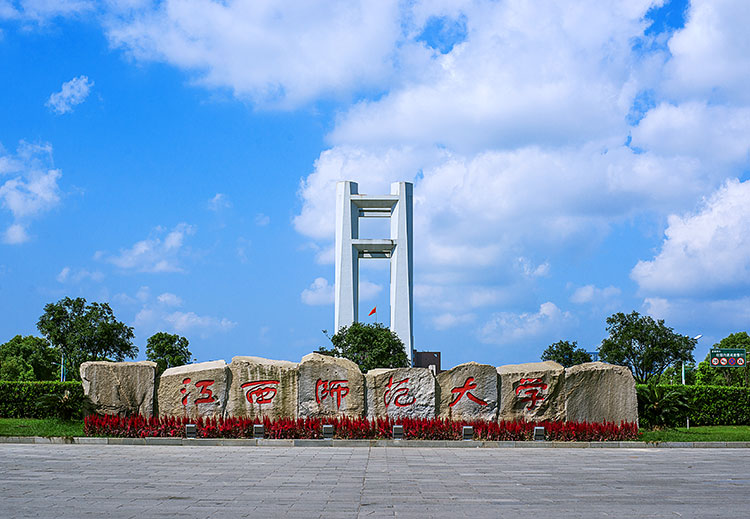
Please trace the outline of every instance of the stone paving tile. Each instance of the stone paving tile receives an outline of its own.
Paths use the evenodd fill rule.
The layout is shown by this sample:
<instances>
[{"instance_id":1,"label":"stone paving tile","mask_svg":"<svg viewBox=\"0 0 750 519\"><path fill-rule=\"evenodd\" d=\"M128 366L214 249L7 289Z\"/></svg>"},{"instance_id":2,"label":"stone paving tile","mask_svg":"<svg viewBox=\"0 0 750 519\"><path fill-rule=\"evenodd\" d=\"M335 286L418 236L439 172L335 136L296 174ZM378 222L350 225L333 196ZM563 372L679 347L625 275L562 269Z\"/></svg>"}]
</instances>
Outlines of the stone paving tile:
<instances>
[{"instance_id":1,"label":"stone paving tile","mask_svg":"<svg viewBox=\"0 0 750 519\"><path fill-rule=\"evenodd\" d=\"M325 517L329 519L363 517L567 517L712 517L747 518L750 501L750 451L735 449L433 449L422 447L367 448L207 447L22 444L0 444L0 514L3 518L90 517L146 519L152 517Z\"/></svg>"}]
</instances>

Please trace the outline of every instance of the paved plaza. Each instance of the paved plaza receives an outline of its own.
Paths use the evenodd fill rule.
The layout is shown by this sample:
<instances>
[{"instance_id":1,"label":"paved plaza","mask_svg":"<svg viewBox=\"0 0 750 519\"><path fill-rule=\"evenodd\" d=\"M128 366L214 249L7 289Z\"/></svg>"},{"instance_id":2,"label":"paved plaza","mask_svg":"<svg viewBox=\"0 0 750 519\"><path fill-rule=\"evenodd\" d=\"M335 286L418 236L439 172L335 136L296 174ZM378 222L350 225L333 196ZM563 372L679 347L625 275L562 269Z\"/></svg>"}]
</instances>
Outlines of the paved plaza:
<instances>
[{"instance_id":1,"label":"paved plaza","mask_svg":"<svg viewBox=\"0 0 750 519\"><path fill-rule=\"evenodd\" d=\"M516 517L535 518L576 517L695 517L750 518L750 449L474 449L307 447L209 447L82 445L26 445L0 444L0 517L67 518L95 517L130 518L173 517L177 518L290 517L306 518L403 517Z\"/></svg>"}]
</instances>

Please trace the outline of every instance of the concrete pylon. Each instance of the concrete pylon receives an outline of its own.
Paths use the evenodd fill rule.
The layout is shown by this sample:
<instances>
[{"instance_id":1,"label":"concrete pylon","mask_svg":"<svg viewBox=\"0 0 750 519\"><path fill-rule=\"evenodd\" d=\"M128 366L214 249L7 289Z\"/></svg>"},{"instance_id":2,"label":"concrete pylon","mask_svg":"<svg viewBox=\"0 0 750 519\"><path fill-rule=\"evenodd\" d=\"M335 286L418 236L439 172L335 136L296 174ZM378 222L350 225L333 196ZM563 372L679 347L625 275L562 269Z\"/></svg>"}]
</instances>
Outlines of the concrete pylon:
<instances>
[{"instance_id":1,"label":"concrete pylon","mask_svg":"<svg viewBox=\"0 0 750 519\"><path fill-rule=\"evenodd\" d=\"M413 183L397 182L391 184L391 194L377 196L359 195L357 183L349 181L337 182L336 211L335 278L335 330L351 325L358 318L358 296L359 258L389 258L391 270L390 289L391 323L390 327L404 343L410 364L413 358L413 214ZM373 217L390 218L390 239L359 239L359 217Z\"/></svg>"}]
</instances>

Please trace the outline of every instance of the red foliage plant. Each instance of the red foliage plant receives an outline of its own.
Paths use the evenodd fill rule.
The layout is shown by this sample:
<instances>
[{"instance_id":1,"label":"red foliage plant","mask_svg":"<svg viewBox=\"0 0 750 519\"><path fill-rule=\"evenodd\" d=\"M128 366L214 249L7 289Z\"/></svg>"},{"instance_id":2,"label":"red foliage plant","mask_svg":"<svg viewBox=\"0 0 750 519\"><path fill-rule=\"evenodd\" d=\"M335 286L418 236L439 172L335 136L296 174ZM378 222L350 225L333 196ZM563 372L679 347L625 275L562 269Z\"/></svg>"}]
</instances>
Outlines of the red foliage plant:
<instances>
[{"instance_id":1,"label":"red foliage plant","mask_svg":"<svg viewBox=\"0 0 750 519\"><path fill-rule=\"evenodd\" d=\"M391 439L393 424L403 425L405 439L434 440L461 440L463 426L473 426L475 439L491 441L523 441L532 439L534 427L541 426L545 428L546 439L552 441L622 441L638 439L638 427L636 423L624 422L618 424L611 422L579 422L547 421L543 422L509 421L494 422L482 421L451 421L438 418L426 419L403 418L399 419L381 418L370 420L363 418L283 418L279 419L234 417L220 418L154 417L133 416L89 415L84 420L84 435L92 436L136 438L155 437L185 437L185 424L197 424L197 438L253 438L253 425L263 423L266 438L279 439L322 438L323 424L334 424L334 438L347 439Z\"/></svg>"}]
</instances>

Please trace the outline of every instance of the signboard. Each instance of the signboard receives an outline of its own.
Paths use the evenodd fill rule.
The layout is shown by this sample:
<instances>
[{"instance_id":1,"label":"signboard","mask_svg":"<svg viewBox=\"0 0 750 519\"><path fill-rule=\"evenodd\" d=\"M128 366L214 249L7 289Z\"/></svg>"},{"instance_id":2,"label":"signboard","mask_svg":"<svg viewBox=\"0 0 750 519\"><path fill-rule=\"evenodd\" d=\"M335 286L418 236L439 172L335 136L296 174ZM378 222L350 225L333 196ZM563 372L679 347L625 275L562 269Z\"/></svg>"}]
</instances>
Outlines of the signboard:
<instances>
[{"instance_id":1,"label":"signboard","mask_svg":"<svg viewBox=\"0 0 750 519\"><path fill-rule=\"evenodd\" d=\"M715 348L710 350L710 362L712 366L719 367L744 367L746 360L746 349L725 349Z\"/></svg>"}]
</instances>

